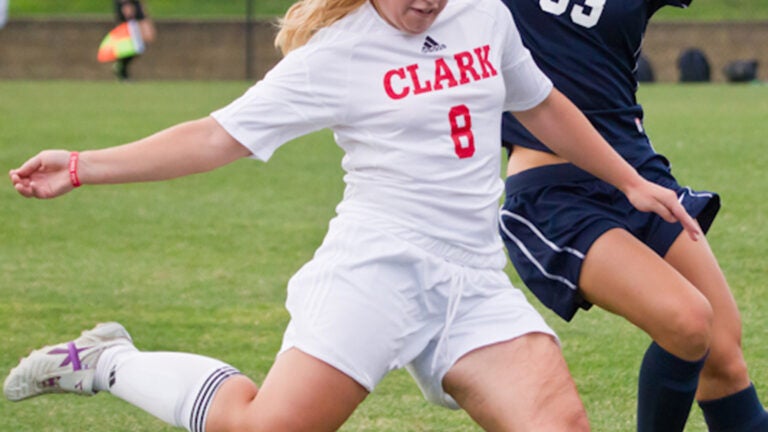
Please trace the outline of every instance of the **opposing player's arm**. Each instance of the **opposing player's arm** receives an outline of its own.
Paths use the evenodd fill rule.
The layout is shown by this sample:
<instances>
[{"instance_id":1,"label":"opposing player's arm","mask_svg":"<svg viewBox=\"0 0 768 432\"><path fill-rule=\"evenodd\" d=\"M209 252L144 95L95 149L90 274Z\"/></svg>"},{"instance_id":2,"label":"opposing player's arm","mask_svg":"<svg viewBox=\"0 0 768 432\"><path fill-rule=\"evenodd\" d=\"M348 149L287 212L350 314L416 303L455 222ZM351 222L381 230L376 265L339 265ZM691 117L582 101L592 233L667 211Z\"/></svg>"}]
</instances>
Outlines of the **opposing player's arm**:
<instances>
[{"instance_id":1,"label":"opposing player's arm","mask_svg":"<svg viewBox=\"0 0 768 432\"><path fill-rule=\"evenodd\" d=\"M633 184L641 181L635 170L621 158L592 126L578 108L557 89L553 89L545 100L530 110L513 112L514 116L530 131L557 154L606 181L623 190Z\"/></svg>"},{"instance_id":2,"label":"opposing player's arm","mask_svg":"<svg viewBox=\"0 0 768 432\"><path fill-rule=\"evenodd\" d=\"M599 178L615 186L626 194L635 207L643 211L655 212L669 222L680 221L694 240L701 234L698 225L688 214L678 201L674 192L645 180L607 143L575 105L555 88L543 102L531 109L513 113L526 128L556 153Z\"/></svg>"}]
</instances>

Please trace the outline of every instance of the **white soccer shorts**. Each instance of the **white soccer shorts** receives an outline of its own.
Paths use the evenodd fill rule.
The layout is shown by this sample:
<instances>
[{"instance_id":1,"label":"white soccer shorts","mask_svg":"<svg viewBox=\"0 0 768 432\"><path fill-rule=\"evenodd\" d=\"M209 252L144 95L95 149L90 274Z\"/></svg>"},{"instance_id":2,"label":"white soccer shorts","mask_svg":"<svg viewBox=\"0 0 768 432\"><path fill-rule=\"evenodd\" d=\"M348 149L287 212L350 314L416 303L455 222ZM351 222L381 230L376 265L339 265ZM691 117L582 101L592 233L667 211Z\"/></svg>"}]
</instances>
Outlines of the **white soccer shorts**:
<instances>
[{"instance_id":1,"label":"white soccer shorts","mask_svg":"<svg viewBox=\"0 0 768 432\"><path fill-rule=\"evenodd\" d=\"M368 224L339 217L333 220L325 240L314 256L289 282L286 306L292 317L285 333L281 352L294 347L337 368L371 391L389 371L407 366L428 400L436 404L457 408L452 398L443 391L441 382L446 373L460 357L478 348L534 332L555 334L503 271L498 269L479 269L452 263Z\"/></svg>"}]
</instances>

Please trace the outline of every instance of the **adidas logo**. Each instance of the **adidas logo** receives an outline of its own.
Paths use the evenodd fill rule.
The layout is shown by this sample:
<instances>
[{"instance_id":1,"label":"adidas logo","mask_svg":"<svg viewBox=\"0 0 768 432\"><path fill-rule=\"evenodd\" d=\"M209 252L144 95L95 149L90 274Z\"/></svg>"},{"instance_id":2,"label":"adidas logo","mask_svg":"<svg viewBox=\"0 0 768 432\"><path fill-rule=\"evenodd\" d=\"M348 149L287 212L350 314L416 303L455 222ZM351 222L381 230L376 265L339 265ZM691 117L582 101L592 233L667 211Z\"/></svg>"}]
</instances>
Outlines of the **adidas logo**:
<instances>
[{"instance_id":1,"label":"adidas logo","mask_svg":"<svg viewBox=\"0 0 768 432\"><path fill-rule=\"evenodd\" d=\"M429 53L438 51L447 48L445 44L442 44L438 42L431 37L427 36L421 49L422 53Z\"/></svg>"}]
</instances>

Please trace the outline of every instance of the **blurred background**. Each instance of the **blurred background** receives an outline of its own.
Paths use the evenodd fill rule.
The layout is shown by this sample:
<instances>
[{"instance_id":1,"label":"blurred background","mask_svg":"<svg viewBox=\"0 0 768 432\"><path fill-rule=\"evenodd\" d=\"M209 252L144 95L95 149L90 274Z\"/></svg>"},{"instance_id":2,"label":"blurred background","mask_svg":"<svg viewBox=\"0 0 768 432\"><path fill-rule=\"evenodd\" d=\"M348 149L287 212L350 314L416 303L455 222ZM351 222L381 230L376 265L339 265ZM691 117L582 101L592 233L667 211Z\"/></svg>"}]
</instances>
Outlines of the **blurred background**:
<instances>
[{"instance_id":1,"label":"blurred background","mask_svg":"<svg viewBox=\"0 0 768 432\"><path fill-rule=\"evenodd\" d=\"M157 39L132 66L132 78L143 80L257 80L281 57L273 45L276 18L284 13L294 0L144 0L144 8L156 25ZM653 21L646 36L641 80L667 82L682 81L745 82L768 80L768 0L725 0L716 2L695 0L689 10L664 9ZM8 0L8 21L0 31L0 79L73 79L102 80L115 79L111 66L96 62L96 50L108 31L115 25L114 4L109 0Z\"/></svg>"}]
</instances>

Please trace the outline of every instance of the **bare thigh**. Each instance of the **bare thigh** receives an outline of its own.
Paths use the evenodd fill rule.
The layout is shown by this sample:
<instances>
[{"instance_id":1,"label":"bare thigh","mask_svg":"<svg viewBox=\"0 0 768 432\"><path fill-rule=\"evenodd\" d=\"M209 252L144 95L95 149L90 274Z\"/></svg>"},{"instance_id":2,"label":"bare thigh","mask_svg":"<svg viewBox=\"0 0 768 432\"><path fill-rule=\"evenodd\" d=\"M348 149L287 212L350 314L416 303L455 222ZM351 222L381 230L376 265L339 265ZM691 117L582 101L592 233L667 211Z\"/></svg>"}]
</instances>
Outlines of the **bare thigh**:
<instances>
[{"instance_id":1,"label":"bare thigh","mask_svg":"<svg viewBox=\"0 0 768 432\"><path fill-rule=\"evenodd\" d=\"M324 362L297 349L293 348L278 356L260 389L246 377L231 378L220 387L210 409L206 427L207 432L239 431L299 431L317 432L337 430L367 396L368 391L347 375Z\"/></svg>"},{"instance_id":2,"label":"bare thigh","mask_svg":"<svg viewBox=\"0 0 768 432\"><path fill-rule=\"evenodd\" d=\"M664 258L706 297L712 307L714 315L709 355L703 369L697 395L698 400L714 399L729 395L746 388L750 383L741 347L741 320L738 308L725 277L705 237L695 242L683 234L679 236Z\"/></svg>"},{"instance_id":3,"label":"bare thigh","mask_svg":"<svg viewBox=\"0 0 768 432\"><path fill-rule=\"evenodd\" d=\"M592 245L585 258L579 284L583 295L588 301L623 317L643 330L661 346L678 357L691 361L699 359L708 351L712 317L712 311L708 301L690 282L646 245L624 230L614 229L605 233Z\"/></svg>"},{"instance_id":4,"label":"bare thigh","mask_svg":"<svg viewBox=\"0 0 768 432\"><path fill-rule=\"evenodd\" d=\"M531 333L512 340L484 347L473 351L460 358L443 379L444 388L469 415L486 431L499 431L576 432L589 430L586 413L564 359L560 347L550 335L539 333Z\"/></svg>"}]
</instances>

